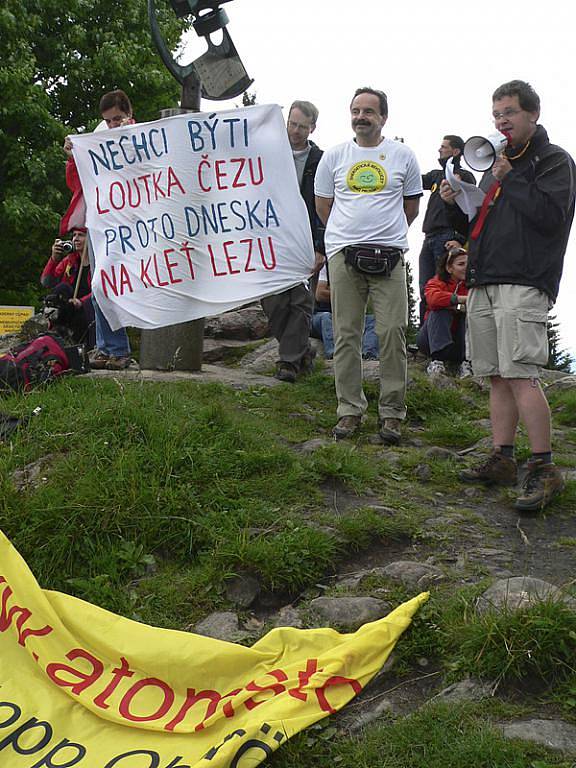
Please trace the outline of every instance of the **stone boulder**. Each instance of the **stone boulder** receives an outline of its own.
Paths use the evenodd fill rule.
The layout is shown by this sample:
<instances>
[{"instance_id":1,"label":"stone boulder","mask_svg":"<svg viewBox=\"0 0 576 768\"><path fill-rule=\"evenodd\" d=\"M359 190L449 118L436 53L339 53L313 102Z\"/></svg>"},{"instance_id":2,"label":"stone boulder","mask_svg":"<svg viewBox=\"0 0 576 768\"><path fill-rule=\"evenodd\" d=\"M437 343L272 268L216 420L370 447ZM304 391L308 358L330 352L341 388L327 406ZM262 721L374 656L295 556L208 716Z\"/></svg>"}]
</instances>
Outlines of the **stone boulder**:
<instances>
[{"instance_id":1,"label":"stone boulder","mask_svg":"<svg viewBox=\"0 0 576 768\"><path fill-rule=\"evenodd\" d=\"M239 340L256 340L264 338L268 333L268 320L260 305L252 305L240 309L224 313L215 317L209 318L205 320L204 334L209 337Z\"/></svg>"},{"instance_id":2,"label":"stone boulder","mask_svg":"<svg viewBox=\"0 0 576 768\"><path fill-rule=\"evenodd\" d=\"M432 583L436 583L444 578L442 571L436 567L427 563L422 563L414 561L396 561L382 568L382 573L389 578L399 581L408 586L416 586L420 588L424 587Z\"/></svg>"},{"instance_id":3,"label":"stone boulder","mask_svg":"<svg viewBox=\"0 0 576 768\"><path fill-rule=\"evenodd\" d=\"M247 633L240 629L239 620L237 614L229 611L222 611L212 613L196 624L193 630L196 634L230 642L236 642L246 637Z\"/></svg>"},{"instance_id":4,"label":"stone boulder","mask_svg":"<svg viewBox=\"0 0 576 768\"><path fill-rule=\"evenodd\" d=\"M558 720L531 719L502 723L498 726L506 739L518 739L538 743L548 748L576 756L576 725Z\"/></svg>"},{"instance_id":5,"label":"stone boulder","mask_svg":"<svg viewBox=\"0 0 576 768\"><path fill-rule=\"evenodd\" d=\"M507 611L517 611L531 606L538 602L550 600L562 602L572 609L576 611L576 599L567 596L557 587L540 579L526 576L519 576L500 580L493 584L478 598L477 611L482 614L492 611L502 612Z\"/></svg>"},{"instance_id":6,"label":"stone boulder","mask_svg":"<svg viewBox=\"0 0 576 768\"><path fill-rule=\"evenodd\" d=\"M320 597L310 601L310 610L329 626L336 626L351 631L356 629L365 623L379 619L387 615L391 609L391 605L385 601L370 597Z\"/></svg>"}]
</instances>

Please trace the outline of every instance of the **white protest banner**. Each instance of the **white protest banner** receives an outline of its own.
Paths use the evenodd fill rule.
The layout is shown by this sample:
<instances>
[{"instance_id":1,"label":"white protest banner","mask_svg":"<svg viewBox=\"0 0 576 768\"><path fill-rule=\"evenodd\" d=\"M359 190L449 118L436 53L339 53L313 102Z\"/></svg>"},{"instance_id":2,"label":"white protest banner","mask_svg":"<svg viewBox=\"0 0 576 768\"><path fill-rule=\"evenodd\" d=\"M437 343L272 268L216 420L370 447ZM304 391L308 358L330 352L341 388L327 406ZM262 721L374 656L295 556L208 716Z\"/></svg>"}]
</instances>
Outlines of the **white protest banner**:
<instances>
[{"instance_id":1,"label":"white protest banner","mask_svg":"<svg viewBox=\"0 0 576 768\"><path fill-rule=\"evenodd\" d=\"M270 105L208 113L190 113L151 122L73 137L73 149L87 205L87 224L96 257L92 285L97 301L114 330L122 326L155 328L217 314L297 284L309 276L315 259L306 206L300 194L293 159L280 106Z\"/></svg>"}]
</instances>

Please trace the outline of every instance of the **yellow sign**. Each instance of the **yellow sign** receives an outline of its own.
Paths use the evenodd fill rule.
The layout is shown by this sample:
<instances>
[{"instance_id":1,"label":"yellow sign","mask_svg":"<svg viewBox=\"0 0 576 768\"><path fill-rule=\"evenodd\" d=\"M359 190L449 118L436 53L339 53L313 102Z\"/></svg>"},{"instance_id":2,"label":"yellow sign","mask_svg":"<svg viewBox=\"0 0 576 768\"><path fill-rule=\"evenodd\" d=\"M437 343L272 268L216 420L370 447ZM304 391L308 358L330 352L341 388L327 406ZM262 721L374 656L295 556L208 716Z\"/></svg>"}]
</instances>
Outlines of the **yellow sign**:
<instances>
[{"instance_id":1,"label":"yellow sign","mask_svg":"<svg viewBox=\"0 0 576 768\"><path fill-rule=\"evenodd\" d=\"M384 618L365 625L353 634L341 634L329 628L307 630L275 628L250 648L192 634L147 626L122 617L65 594L40 589L27 565L0 531L0 765L10 768L49 768L77 766L91 768L252 768L300 730L342 707L359 692L380 669L398 639L428 595L423 593L397 608Z\"/></svg>"},{"instance_id":2,"label":"yellow sign","mask_svg":"<svg viewBox=\"0 0 576 768\"><path fill-rule=\"evenodd\" d=\"M0 305L0 335L18 332L26 320L30 319L34 314L34 308L23 306L12 306Z\"/></svg>"},{"instance_id":3,"label":"yellow sign","mask_svg":"<svg viewBox=\"0 0 576 768\"><path fill-rule=\"evenodd\" d=\"M385 169L379 164L370 160L365 160L354 164L347 173L347 183L350 190L356 193L366 193L370 194L379 192L387 186L387 174Z\"/></svg>"}]
</instances>

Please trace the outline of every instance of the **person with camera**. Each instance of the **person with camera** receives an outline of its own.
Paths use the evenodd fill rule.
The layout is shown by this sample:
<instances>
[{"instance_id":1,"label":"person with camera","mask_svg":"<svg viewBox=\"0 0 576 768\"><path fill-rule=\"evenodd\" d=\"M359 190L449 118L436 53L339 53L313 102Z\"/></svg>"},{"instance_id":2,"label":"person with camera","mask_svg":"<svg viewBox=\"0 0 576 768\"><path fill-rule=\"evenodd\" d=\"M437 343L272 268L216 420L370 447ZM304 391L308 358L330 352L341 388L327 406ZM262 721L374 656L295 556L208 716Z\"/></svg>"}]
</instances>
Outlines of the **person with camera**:
<instances>
[{"instance_id":1,"label":"person with camera","mask_svg":"<svg viewBox=\"0 0 576 768\"><path fill-rule=\"evenodd\" d=\"M427 281L424 291L427 308L423 323L417 334L417 344L420 351L432 359L426 368L429 377L446 374L446 363L452 363L458 366L458 376L463 379L472 375L471 365L466 359L465 341L467 289L465 283L467 252L457 241L447 241L445 251L438 263L436 275Z\"/></svg>"},{"instance_id":2,"label":"person with camera","mask_svg":"<svg viewBox=\"0 0 576 768\"><path fill-rule=\"evenodd\" d=\"M52 288L61 283L75 285L85 245L87 231L85 227L77 227L72 230L72 240L64 240L57 238L52 245L51 254L45 266L40 279L41 285L46 288ZM89 270L86 268L84 276L80 278L85 282L84 290L78 292L80 297L90 292L90 279Z\"/></svg>"},{"instance_id":3,"label":"person with camera","mask_svg":"<svg viewBox=\"0 0 576 768\"><path fill-rule=\"evenodd\" d=\"M418 214L422 185L420 170L414 153L402 142L385 138L381 133L389 115L386 93L364 86L356 90L350 106L351 126L356 138L325 151L318 167L315 184L316 206L320 218L326 225L325 242L329 265L332 312L335 335L334 367L338 421L333 430L335 439L348 438L357 432L368 404L362 386L362 336L368 299L372 300L380 351L380 393L378 407L380 437L385 444L396 444L401 440L400 425L406 414L405 394L407 381L406 332L408 317L407 287L404 254L408 247L407 230Z\"/></svg>"},{"instance_id":4,"label":"person with camera","mask_svg":"<svg viewBox=\"0 0 576 768\"><path fill-rule=\"evenodd\" d=\"M75 343L83 343L87 349L92 349L95 343L94 326L94 312L91 301L91 277L86 248L86 228L77 227L72 230L72 240L56 239L52 246L51 253L41 276L41 283L43 287L50 289L50 293L44 298L45 311L49 316L50 328L63 335L70 334Z\"/></svg>"},{"instance_id":5,"label":"person with camera","mask_svg":"<svg viewBox=\"0 0 576 768\"><path fill-rule=\"evenodd\" d=\"M490 414L494 449L488 459L460 473L462 481L513 486L517 480L517 464L513 453L519 420L525 425L531 450L527 473L515 503L518 510L527 512L541 510L564 488L564 478L552 460L550 408L539 381L541 368L548 360L547 318L558 292L565 252L574 215L576 194L576 164L565 150L551 143L543 126L539 125L540 98L530 84L516 79L498 87L492 97L492 115L496 128L508 138L508 146L481 179L480 188L486 193L482 204L469 226L467 218L456 205L457 194L444 179L440 193L458 230L469 232L467 324L469 349L474 375L490 377Z\"/></svg>"}]
</instances>

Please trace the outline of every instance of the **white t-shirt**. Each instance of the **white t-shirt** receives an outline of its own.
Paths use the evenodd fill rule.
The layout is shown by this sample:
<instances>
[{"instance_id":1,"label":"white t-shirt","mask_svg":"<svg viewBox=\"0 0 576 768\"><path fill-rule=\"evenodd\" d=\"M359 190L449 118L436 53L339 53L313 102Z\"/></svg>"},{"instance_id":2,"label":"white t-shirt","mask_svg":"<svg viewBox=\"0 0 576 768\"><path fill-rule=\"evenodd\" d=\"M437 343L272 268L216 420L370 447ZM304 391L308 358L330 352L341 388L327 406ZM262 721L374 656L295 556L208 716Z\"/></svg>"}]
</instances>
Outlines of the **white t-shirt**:
<instances>
[{"instance_id":1,"label":"white t-shirt","mask_svg":"<svg viewBox=\"0 0 576 768\"><path fill-rule=\"evenodd\" d=\"M327 224L325 235L326 254L329 258L345 246L364 243L372 243L408 249L407 235L408 227L403 207L403 198L422 195L421 173L414 152L401 142L384 138L377 147L360 147L352 140L327 150L322 157L315 174L315 194L320 197L335 198Z\"/></svg>"}]
</instances>

